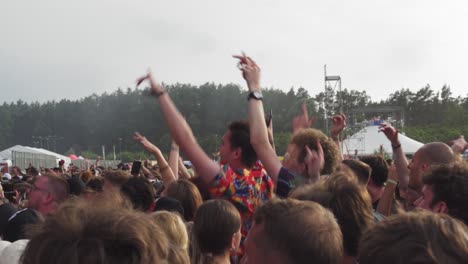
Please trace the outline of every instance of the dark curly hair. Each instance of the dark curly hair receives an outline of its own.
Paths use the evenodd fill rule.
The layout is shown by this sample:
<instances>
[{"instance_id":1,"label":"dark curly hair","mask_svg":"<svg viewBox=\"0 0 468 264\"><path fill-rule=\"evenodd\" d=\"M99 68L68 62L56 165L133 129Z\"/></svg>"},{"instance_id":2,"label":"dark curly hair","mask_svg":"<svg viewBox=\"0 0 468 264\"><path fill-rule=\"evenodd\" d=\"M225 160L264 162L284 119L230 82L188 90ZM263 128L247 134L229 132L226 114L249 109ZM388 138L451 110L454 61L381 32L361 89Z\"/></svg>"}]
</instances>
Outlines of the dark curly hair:
<instances>
[{"instance_id":1,"label":"dark curly hair","mask_svg":"<svg viewBox=\"0 0 468 264\"><path fill-rule=\"evenodd\" d=\"M236 148L240 147L242 151L242 155L241 159L244 165L251 167L254 165L257 160L257 155L253 147L250 143L250 130L249 125L247 121L236 121L229 124L228 128L231 133L230 139L230 143L232 148Z\"/></svg>"},{"instance_id":2,"label":"dark curly hair","mask_svg":"<svg viewBox=\"0 0 468 264\"><path fill-rule=\"evenodd\" d=\"M365 163L371 167L371 174L370 176L374 184L381 187L384 186L384 185L388 178L388 165L386 161L382 156L378 155L368 155L370 156L365 156L360 159L361 161Z\"/></svg>"}]
</instances>

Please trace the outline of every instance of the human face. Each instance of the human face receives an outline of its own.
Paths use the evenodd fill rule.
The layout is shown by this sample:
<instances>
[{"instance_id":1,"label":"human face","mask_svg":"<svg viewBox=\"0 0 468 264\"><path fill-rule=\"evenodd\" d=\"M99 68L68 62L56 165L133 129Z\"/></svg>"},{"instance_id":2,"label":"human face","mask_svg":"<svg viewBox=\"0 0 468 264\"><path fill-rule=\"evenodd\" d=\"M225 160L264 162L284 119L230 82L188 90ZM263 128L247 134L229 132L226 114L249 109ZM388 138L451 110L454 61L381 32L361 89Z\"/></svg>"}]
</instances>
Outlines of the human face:
<instances>
[{"instance_id":1,"label":"human face","mask_svg":"<svg viewBox=\"0 0 468 264\"><path fill-rule=\"evenodd\" d=\"M14 168L13 166L12 171L13 176L18 176L20 174L17 168L15 166Z\"/></svg>"},{"instance_id":2,"label":"human face","mask_svg":"<svg viewBox=\"0 0 468 264\"><path fill-rule=\"evenodd\" d=\"M254 222L244 242L245 254L241 260L241 264L261 263L265 261L265 255L263 251L263 247L260 247L258 242L261 238L263 230L263 224L258 225Z\"/></svg>"},{"instance_id":3,"label":"human face","mask_svg":"<svg viewBox=\"0 0 468 264\"><path fill-rule=\"evenodd\" d=\"M284 167L290 171L299 174L304 175L305 165L304 163L299 163L298 161L300 153L300 148L295 144L289 144L288 146L282 162L283 167Z\"/></svg>"},{"instance_id":4,"label":"human face","mask_svg":"<svg viewBox=\"0 0 468 264\"><path fill-rule=\"evenodd\" d=\"M433 194L432 187L427 185L424 185L422 191L422 196L419 197L414 203L415 206L419 208L431 211L430 203L431 203L433 198Z\"/></svg>"},{"instance_id":5,"label":"human face","mask_svg":"<svg viewBox=\"0 0 468 264\"><path fill-rule=\"evenodd\" d=\"M419 191L421 190L423 185L422 182L422 176L424 171L425 165L422 161L422 155L421 150L418 150L415 154L413 158L410 162L408 166L409 172L409 184L408 182L409 187L415 190Z\"/></svg>"},{"instance_id":6,"label":"human face","mask_svg":"<svg viewBox=\"0 0 468 264\"><path fill-rule=\"evenodd\" d=\"M227 131L223 136L221 140L219 149L220 161L222 164L229 163L231 159L232 150L230 141L231 133L230 131Z\"/></svg>"},{"instance_id":7,"label":"human face","mask_svg":"<svg viewBox=\"0 0 468 264\"><path fill-rule=\"evenodd\" d=\"M47 197L47 196L51 195L47 188L47 181L48 181L46 177L38 177L36 181L32 184L32 186L29 191L28 208L38 210L45 201Z\"/></svg>"},{"instance_id":8,"label":"human face","mask_svg":"<svg viewBox=\"0 0 468 264\"><path fill-rule=\"evenodd\" d=\"M419 208L434 212L435 213L448 213L448 209L446 203L442 201L440 201L435 203L431 206L434 196L433 187L429 185L424 185L422 191L423 195L418 199L414 202L414 205Z\"/></svg>"}]
</instances>

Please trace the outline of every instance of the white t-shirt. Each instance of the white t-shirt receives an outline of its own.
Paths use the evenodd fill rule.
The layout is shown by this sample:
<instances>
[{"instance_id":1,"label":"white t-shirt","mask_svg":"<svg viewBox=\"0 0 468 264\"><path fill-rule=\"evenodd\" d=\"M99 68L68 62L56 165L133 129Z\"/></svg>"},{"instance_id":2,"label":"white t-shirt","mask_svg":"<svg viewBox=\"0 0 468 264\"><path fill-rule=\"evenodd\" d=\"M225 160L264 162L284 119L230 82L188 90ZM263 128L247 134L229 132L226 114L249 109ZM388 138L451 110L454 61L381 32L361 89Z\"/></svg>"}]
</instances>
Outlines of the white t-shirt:
<instances>
[{"instance_id":1,"label":"white t-shirt","mask_svg":"<svg viewBox=\"0 0 468 264\"><path fill-rule=\"evenodd\" d=\"M3 178L8 178L6 179L11 180L12 176L8 173L4 173L2 177Z\"/></svg>"}]
</instances>

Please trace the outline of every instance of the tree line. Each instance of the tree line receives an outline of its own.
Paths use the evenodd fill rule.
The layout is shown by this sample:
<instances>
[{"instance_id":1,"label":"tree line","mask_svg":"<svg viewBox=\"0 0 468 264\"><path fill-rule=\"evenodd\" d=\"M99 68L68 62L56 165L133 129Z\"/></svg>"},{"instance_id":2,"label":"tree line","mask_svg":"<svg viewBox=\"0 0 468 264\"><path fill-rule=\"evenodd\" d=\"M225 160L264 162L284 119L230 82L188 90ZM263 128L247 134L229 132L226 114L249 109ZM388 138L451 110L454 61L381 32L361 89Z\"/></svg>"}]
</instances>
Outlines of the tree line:
<instances>
[{"instance_id":1,"label":"tree line","mask_svg":"<svg viewBox=\"0 0 468 264\"><path fill-rule=\"evenodd\" d=\"M108 159L112 159L114 150L118 158L129 160L148 157L132 139L133 131L138 131L148 138L165 152L169 151L171 139L158 108L157 101L148 94L148 89L131 89L125 90L119 89L114 92L88 96L79 100L67 100L28 103L21 100L0 105L0 150L19 144L29 146L46 148L60 153L81 155L92 158L101 153L102 146L105 146ZM309 114L319 116L313 127L326 131L327 123L324 118L340 111L348 115L348 136L354 132L353 127L362 121L378 115L384 118L391 116L402 125L407 135L421 142L446 141L468 132L468 97L454 97L449 86L444 86L439 90L434 90L428 85L414 92L407 88L401 89L389 95L387 99L379 101L372 101L365 91L349 90L336 91L330 88L311 96L305 88L291 89L287 92L277 89L265 89L264 94L265 113L272 112L277 153L284 153L290 135L292 118L299 113L302 102L306 101L309 107ZM199 86L184 84L166 85L168 92L192 128L201 146L209 153L215 153L227 126L232 120L247 119L247 90L235 84L221 84L207 83ZM381 109L388 107L394 107L402 110L391 112L359 112L366 107Z\"/></svg>"}]
</instances>

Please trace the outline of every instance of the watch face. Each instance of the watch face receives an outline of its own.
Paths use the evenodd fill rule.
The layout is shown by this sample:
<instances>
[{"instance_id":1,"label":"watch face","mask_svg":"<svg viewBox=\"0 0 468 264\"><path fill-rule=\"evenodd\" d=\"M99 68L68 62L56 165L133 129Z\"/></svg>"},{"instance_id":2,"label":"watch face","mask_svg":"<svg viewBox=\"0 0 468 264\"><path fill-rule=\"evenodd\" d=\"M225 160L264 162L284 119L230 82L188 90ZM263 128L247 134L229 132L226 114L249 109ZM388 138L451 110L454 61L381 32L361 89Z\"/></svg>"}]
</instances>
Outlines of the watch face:
<instances>
[{"instance_id":1,"label":"watch face","mask_svg":"<svg viewBox=\"0 0 468 264\"><path fill-rule=\"evenodd\" d=\"M259 100L263 99L263 96L261 92L259 91L253 91L255 92L251 92L249 95L249 99L252 98L257 99L255 100Z\"/></svg>"},{"instance_id":2,"label":"watch face","mask_svg":"<svg viewBox=\"0 0 468 264\"><path fill-rule=\"evenodd\" d=\"M263 98L262 93L257 91L253 92L253 94L257 99L262 98Z\"/></svg>"}]
</instances>

